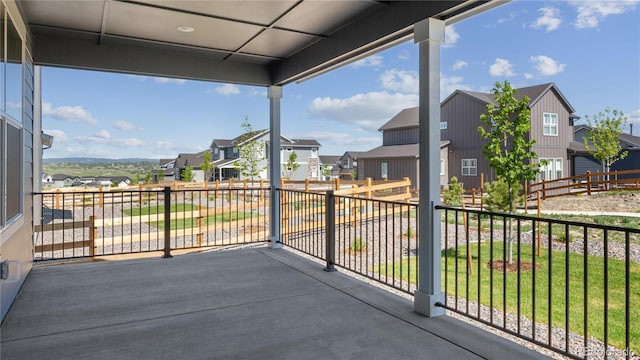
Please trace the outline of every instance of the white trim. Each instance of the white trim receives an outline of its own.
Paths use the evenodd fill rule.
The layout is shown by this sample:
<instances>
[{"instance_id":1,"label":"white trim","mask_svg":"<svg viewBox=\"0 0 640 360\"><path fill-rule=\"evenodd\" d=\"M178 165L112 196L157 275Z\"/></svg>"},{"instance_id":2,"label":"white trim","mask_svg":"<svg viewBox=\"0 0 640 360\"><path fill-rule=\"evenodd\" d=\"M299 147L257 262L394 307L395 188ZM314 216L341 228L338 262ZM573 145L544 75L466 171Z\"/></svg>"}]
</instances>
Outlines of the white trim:
<instances>
[{"instance_id":1,"label":"white trim","mask_svg":"<svg viewBox=\"0 0 640 360\"><path fill-rule=\"evenodd\" d=\"M559 118L557 113L553 113L545 112L543 114L543 135L546 136L559 136ZM545 130L546 127L549 127L549 133L546 133ZM547 115L549 116L549 124L546 123ZM555 134L551 131L555 128ZM551 121L555 118L555 122Z\"/></svg>"},{"instance_id":2,"label":"white trim","mask_svg":"<svg viewBox=\"0 0 640 360\"><path fill-rule=\"evenodd\" d=\"M461 175L464 176L477 176L477 158L465 158L461 159ZM473 164L468 164L465 166L465 161L473 161ZM468 169L467 174L465 174L465 169Z\"/></svg>"}]
</instances>

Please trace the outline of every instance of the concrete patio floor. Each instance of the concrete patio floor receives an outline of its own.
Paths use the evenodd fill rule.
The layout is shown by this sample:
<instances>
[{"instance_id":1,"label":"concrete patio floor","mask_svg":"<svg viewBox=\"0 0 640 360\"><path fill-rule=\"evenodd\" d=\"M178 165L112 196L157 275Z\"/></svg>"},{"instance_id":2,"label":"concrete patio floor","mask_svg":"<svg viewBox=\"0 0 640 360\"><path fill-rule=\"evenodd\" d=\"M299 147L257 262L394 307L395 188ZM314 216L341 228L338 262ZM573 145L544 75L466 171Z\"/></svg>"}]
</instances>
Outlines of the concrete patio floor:
<instances>
[{"instance_id":1,"label":"concrete patio floor","mask_svg":"<svg viewBox=\"0 0 640 360\"><path fill-rule=\"evenodd\" d=\"M320 265L282 249L254 248L182 255L169 259L157 258L38 267L33 270L1 328L1 359L10 359L307 359L512 359L543 358L540 354L447 316L430 319L413 312L411 301L338 272L323 272Z\"/></svg>"}]
</instances>

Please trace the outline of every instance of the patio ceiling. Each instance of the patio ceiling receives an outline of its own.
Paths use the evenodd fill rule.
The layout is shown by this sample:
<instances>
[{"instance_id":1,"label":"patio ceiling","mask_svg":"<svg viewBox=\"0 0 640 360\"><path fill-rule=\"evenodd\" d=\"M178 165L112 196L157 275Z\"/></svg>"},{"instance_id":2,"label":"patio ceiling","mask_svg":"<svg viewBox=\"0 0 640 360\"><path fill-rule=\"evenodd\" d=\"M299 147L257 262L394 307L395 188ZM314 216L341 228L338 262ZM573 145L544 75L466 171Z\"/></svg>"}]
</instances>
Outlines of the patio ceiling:
<instances>
[{"instance_id":1,"label":"patio ceiling","mask_svg":"<svg viewBox=\"0 0 640 360\"><path fill-rule=\"evenodd\" d=\"M426 18L433 17L450 23L497 5L502 1L439 1L315 0L237 1L142 0L134 1L112 0L24 0L19 3L33 35L33 56L36 64L139 74L267 86L282 85L312 76L410 38L415 23Z\"/></svg>"}]
</instances>

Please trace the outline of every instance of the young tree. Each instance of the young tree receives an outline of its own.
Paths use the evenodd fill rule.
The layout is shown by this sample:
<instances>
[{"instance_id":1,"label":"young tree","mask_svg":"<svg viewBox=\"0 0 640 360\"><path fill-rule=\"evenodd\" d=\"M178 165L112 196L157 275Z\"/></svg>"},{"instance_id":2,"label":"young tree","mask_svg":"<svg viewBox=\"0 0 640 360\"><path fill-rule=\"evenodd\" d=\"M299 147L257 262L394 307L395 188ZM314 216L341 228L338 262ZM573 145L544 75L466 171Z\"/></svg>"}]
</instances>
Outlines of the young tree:
<instances>
[{"instance_id":1,"label":"young tree","mask_svg":"<svg viewBox=\"0 0 640 360\"><path fill-rule=\"evenodd\" d=\"M495 104L487 104L487 112L481 115L480 119L484 126L480 126L478 130L482 137L489 140L483 147L483 153L489 161L490 166L495 170L498 179L507 184L509 197L509 213L513 212L513 189L515 185L528 180L534 180L539 170L539 164L530 162L538 156L530 148L535 144L535 140L526 140L531 128L530 119L529 98L525 96L519 100L515 97L517 90L512 87L507 80L502 84L496 82L492 92ZM509 262L512 262L511 241L509 238Z\"/></svg>"},{"instance_id":2,"label":"young tree","mask_svg":"<svg viewBox=\"0 0 640 360\"><path fill-rule=\"evenodd\" d=\"M189 165L187 166L186 166L182 173L181 178L182 176L182 181L189 182L193 181L194 178L193 167Z\"/></svg>"},{"instance_id":3,"label":"young tree","mask_svg":"<svg viewBox=\"0 0 640 360\"><path fill-rule=\"evenodd\" d=\"M153 181L153 175L152 171L148 171L145 177L144 183L147 184L151 184Z\"/></svg>"},{"instance_id":4,"label":"young tree","mask_svg":"<svg viewBox=\"0 0 640 360\"><path fill-rule=\"evenodd\" d=\"M239 157L238 159L234 161L234 165L241 173L245 177L249 178L252 183L254 178L259 176L266 166L260 166L260 161L262 160L265 149L265 142L252 139L258 132L253 131L252 127L247 118L246 117L241 126L244 132L240 139L240 144L238 145Z\"/></svg>"},{"instance_id":5,"label":"young tree","mask_svg":"<svg viewBox=\"0 0 640 360\"><path fill-rule=\"evenodd\" d=\"M583 140L586 150L597 160L601 162L603 172L609 172L612 164L619 160L623 159L628 155L628 151L622 151L622 147L619 140L619 136L622 132L622 128L626 122L627 118L623 113L615 109L613 110L607 107L604 112L601 112L592 118L585 116L589 127Z\"/></svg>"},{"instance_id":6,"label":"young tree","mask_svg":"<svg viewBox=\"0 0 640 360\"><path fill-rule=\"evenodd\" d=\"M200 163L200 168L203 170L204 174L204 178L205 188L208 188L207 184L210 176L211 171L213 167L211 160L211 154L208 150L203 152L203 161L201 165Z\"/></svg>"},{"instance_id":7,"label":"young tree","mask_svg":"<svg viewBox=\"0 0 640 360\"><path fill-rule=\"evenodd\" d=\"M297 161L297 155L295 151L294 151L289 154L288 160L282 172L283 177L290 179L298 168L300 167L300 165Z\"/></svg>"},{"instance_id":8,"label":"young tree","mask_svg":"<svg viewBox=\"0 0 640 360\"><path fill-rule=\"evenodd\" d=\"M325 179L329 178L332 174L332 165L328 164L323 164L322 173L322 174Z\"/></svg>"}]
</instances>

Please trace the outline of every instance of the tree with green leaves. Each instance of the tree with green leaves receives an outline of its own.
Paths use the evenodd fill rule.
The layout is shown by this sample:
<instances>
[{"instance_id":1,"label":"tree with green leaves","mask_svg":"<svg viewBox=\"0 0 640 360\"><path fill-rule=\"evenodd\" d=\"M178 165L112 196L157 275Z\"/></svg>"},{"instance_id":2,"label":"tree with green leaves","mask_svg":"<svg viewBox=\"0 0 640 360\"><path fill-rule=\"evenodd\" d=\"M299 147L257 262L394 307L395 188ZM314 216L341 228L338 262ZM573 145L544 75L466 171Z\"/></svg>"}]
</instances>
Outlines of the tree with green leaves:
<instances>
[{"instance_id":1,"label":"tree with green leaves","mask_svg":"<svg viewBox=\"0 0 640 360\"><path fill-rule=\"evenodd\" d=\"M442 193L443 203L447 205L454 206L461 206L463 201L464 188L462 183L458 181L457 177L452 176L449 183L445 190Z\"/></svg>"},{"instance_id":2,"label":"tree with green leaves","mask_svg":"<svg viewBox=\"0 0 640 360\"><path fill-rule=\"evenodd\" d=\"M208 150L203 152L203 161L200 165L200 168L203 170L204 174L204 178L205 188L207 188L207 184L213 167L211 160L211 154Z\"/></svg>"},{"instance_id":3,"label":"tree with green leaves","mask_svg":"<svg viewBox=\"0 0 640 360\"><path fill-rule=\"evenodd\" d=\"M297 155L295 151L292 151L289 155L287 162L284 167L282 171L282 176L287 179L291 179L291 178L295 172L300 166L300 165L297 161Z\"/></svg>"},{"instance_id":4,"label":"tree with green leaves","mask_svg":"<svg viewBox=\"0 0 640 360\"><path fill-rule=\"evenodd\" d=\"M322 174L325 179L329 178L332 174L332 165L327 164L323 164L322 173Z\"/></svg>"},{"instance_id":5,"label":"tree with green leaves","mask_svg":"<svg viewBox=\"0 0 640 360\"><path fill-rule=\"evenodd\" d=\"M509 200L509 212L512 213L514 202L512 189L524 181L534 180L539 171L540 164L530 161L537 158L536 152L531 151L531 147L535 144L535 140L527 140L531 128L529 103L530 99L526 96L520 99L516 98L517 89L511 87L508 81L502 83L496 82L491 92L494 96L495 104L488 104L486 113L481 115L480 119L484 126L478 128L480 135L489 141L483 147L483 153L489 161L489 165L494 169L498 179L506 184ZM512 262L512 242L509 238L509 262Z\"/></svg>"},{"instance_id":6,"label":"tree with green leaves","mask_svg":"<svg viewBox=\"0 0 640 360\"><path fill-rule=\"evenodd\" d=\"M251 125L248 120L247 116L241 125L244 132L240 138L240 142L238 146L239 158L234 161L234 165L244 177L249 178L252 183L254 178L258 177L263 170L266 169L266 165L260 165L265 149L265 142L254 139L257 132L253 130Z\"/></svg>"},{"instance_id":7,"label":"tree with green leaves","mask_svg":"<svg viewBox=\"0 0 640 360\"><path fill-rule=\"evenodd\" d=\"M151 170L146 174L144 182L145 184L149 184L153 183L153 174Z\"/></svg>"},{"instance_id":8,"label":"tree with green leaves","mask_svg":"<svg viewBox=\"0 0 640 360\"><path fill-rule=\"evenodd\" d=\"M603 172L609 172L612 164L619 160L623 159L628 155L628 151L622 151L622 147L618 136L622 133L622 129L627 120L626 116L621 112L615 109L611 110L608 106L604 112L600 112L592 117L585 116L589 127L583 140L586 151L597 160L601 162Z\"/></svg>"},{"instance_id":9,"label":"tree with green leaves","mask_svg":"<svg viewBox=\"0 0 640 360\"><path fill-rule=\"evenodd\" d=\"M193 168L194 167L189 165L185 167L181 175L182 181L189 182L193 181L194 177Z\"/></svg>"}]
</instances>

